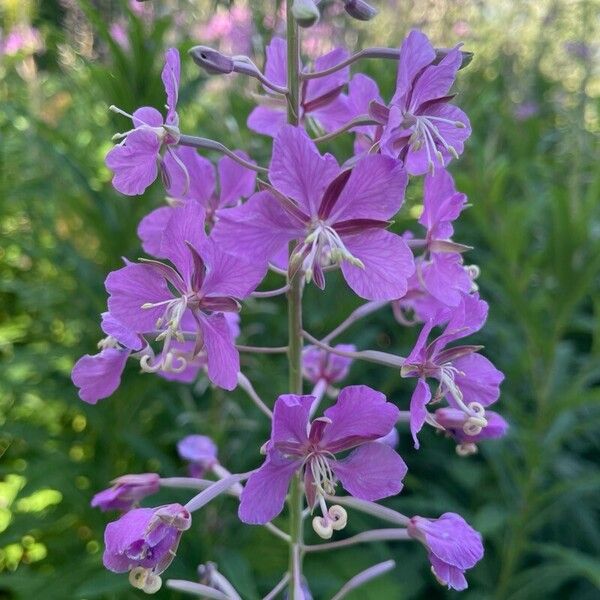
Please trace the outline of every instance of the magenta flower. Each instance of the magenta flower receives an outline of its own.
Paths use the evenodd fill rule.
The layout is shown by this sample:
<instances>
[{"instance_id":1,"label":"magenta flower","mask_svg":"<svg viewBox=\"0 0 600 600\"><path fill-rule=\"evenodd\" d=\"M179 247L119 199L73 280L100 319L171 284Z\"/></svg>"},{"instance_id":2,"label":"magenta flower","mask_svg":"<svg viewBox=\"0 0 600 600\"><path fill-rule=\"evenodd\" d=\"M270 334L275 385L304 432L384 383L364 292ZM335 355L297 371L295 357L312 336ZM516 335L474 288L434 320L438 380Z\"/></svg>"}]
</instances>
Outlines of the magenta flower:
<instances>
[{"instance_id":1,"label":"magenta flower","mask_svg":"<svg viewBox=\"0 0 600 600\"><path fill-rule=\"evenodd\" d=\"M227 250L262 262L280 257L292 240L297 243L289 266L291 272L301 268L307 281L314 280L321 289L325 287L324 266L339 264L346 281L355 293L368 300L392 300L403 296L407 289L407 279L414 271L413 255L402 238L386 230L388 219L395 215L403 201L407 178L401 164L390 157L372 155L362 158L354 168L341 170L332 155L321 156L304 130L290 126L283 126L275 138L269 176L272 186L254 195L240 207L221 211L220 218L211 236Z\"/></svg>"},{"instance_id":2,"label":"magenta flower","mask_svg":"<svg viewBox=\"0 0 600 600\"><path fill-rule=\"evenodd\" d=\"M413 29L403 43L400 52L396 90L389 107L377 104L371 108L371 115L382 123L383 129L379 142L382 153L399 158L404 161L409 175L419 175L447 165L452 157L456 158L462 153L465 140L470 136L471 130L469 120L462 110L450 103L453 97L450 90L462 61L460 46L450 50L438 64L433 64L436 58L435 50L425 35Z\"/></svg>"},{"instance_id":3,"label":"magenta flower","mask_svg":"<svg viewBox=\"0 0 600 600\"><path fill-rule=\"evenodd\" d=\"M348 88L347 104L349 112L349 119L366 116L370 114L371 106L372 102L378 105L383 105L378 86L374 80L364 74L358 73L353 76L349 83ZM354 149L357 156L366 153L373 147L375 140L380 138L382 130L381 125L362 125L351 129L357 134L355 140Z\"/></svg>"},{"instance_id":4,"label":"magenta flower","mask_svg":"<svg viewBox=\"0 0 600 600\"><path fill-rule=\"evenodd\" d=\"M152 107L142 107L130 115L116 108L114 110L132 119L135 128L116 137L123 137L122 142L113 148L106 156L106 166L114 172L113 185L119 192L128 195L140 195L156 178L160 169L166 188L178 171L183 172L185 168L176 161L172 164L164 162L162 154L172 155L172 149L180 141L179 119L176 109L180 76L180 60L178 51L172 47L165 53L165 65L162 72L162 78L167 98L167 114L165 120L158 110Z\"/></svg>"},{"instance_id":5,"label":"magenta flower","mask_svg":"<svg viewBox=\"0 0 600 600\"><path fill-rule=\"evenodd\" d=\"M72 370L71 377L75 386L79 388L79 395L82 400L90 404L95 404L100 400L108 397L114 393L119 386L126 362L133 351L141 351L145 344L145 340L124 326L120 322L107 312L102 315L102 329L107 336L98 345L102 350L96 355L86 354L77 361Z\"/></svg>"},{"instance_id":6,"label":"magenta flower","mask_svg":"<svg viewBox=\"0 0 600 600\"><path fill-rule=\"evenodd\" d=\"M315 384L322 379L328 384L336 383L344 379L348 374L352 362L351 358L336 355L315 346L306 346L303 351L302 358L302 364L303 374L305 378ZM355 351L356 347L352 344L340 344L335 346L335 349L342 351L349 352Z\"/></svg>"},{"instance_id":7,"label":"magenta flower","mask_svg":"<svg viewBox=\"0 0 600 600\"><path fill-rule=\"evenodd\" d=\"M459 443L459 453L472 453L476 448L475 443L488 439L496 439L505 436L509 426L505 419L497 413L492 411L486 411L485 416L487 425L483 428L469 421L469 417L461 410L449 407L445 407L435 411L433 417L435 421L439 426L443 427L448 434Z\"/></svg>"},{"instance_id":8,"label":"magenta flower","mask_svg":"<svg viewBox=\"0 0 600 600\"><path fill-rule=\"evenodd\" d=\"M115 510L126 512L133 508L139 501L147 496L157 493L160 488L159 482L161 477L155 473L144 473L142 474L130 474L119 477L112 481L112 487L97 493L93 498L91 502L91 507L99 507L102 511Z\"/></svg>"},{"instance_id":9,"label":"magenta flower","mask_svg":"<svg viewBox=\"0 0 600 600\"><path fill-rule=\"evenodd\" d=\"M274 409L271 438L267 445L267 458L263 465L251 475L242 493L239 515L244 523L263 524L275 518L282 510L291 478L296 472L304 471L304 488L309 506L314 508L316 501L321 504L324 519L329 514L324 504L324 494L334 495L338 480L349 493L361 499L376 500L397 494L402 488L402 481L407 469L403 459L389 446L374 441L388 434L397 420L399 412L397 407L387 401L384 395L366 386L358 385L342 389L335 405L325 410L324 415L309 424L309 411L315 398L311 396L283 395L277 399ZM345 458L337 459L334 454L352 450Z\"/></svg>"},{"instance_id":10,"label":"magenta flower","mask_svg":"<svg viewBox=\"0 0 600 600\"><path fill-rule=\"evenodd\" d=\"M466 589L468 585L463 573L482 559L484 551L480 534L469 525L462 517L454 513L446 513L437 519L429 519L418 516L411 517L407 530L410 536L424 544L428 551L428 555L434 575L442 584L459 591Z\"/></svg>"},{"instance_id":11,"label":"magenta flower","mask_svg":"<svg viewBox=\"0 0 600 600\"><path fill-rule=\"evenodd\" d=\"M418 222L426 228L425 253L415 264L419 280L426 291L443 305L453 307L458 305L463 295L469 293L472 288L472 281L468 271L464 266L460 253L469 248L452 242L453 229L452 222L458 218L467 201L466 195L456 191L451 175L445 169L437 169L434 174L425 176L424 187L424 210Z\"/></svg>"},{"instance_id":12,"label":"magenta flower","mask_svg":"<svg viewBox=\"0 0 600 600\"><path fill-rule=\"evenodd\" d=\"M200 478L217 463L217 448L214 442L208 436L200 435L189 435L178 442L177 447L178 453L181 458L190 462L189 468L190 476Z\"/></svg>"},{"instance_id":13,"label":"magenta flower","mask_svg":"<svg viewBox=\"0 0 600 600\"><path fill-rule=\"evenodd\" d=\"M497 400L500 392L499 387L504 377L489 360L477 352L478 346L457 346L446 348L449 343L472 334L482 327L487 317L488 305L476 294L469 296L463 296L459 305L454 309L445 309L425 324L411 353L405 360L401 370L402 377L419 377L418 381L410 403L410 426L416 448L420 447L417 434L429 416L426 407L431 399L431 392L426 381L427 377L437 379L439 383L435 396L436 401L445 397L452 408L458 409L466 413L468 426L482 429L486 427L485 408ZM442 334L428 344L428 337L433 327L448 322Z\"/></svg>"},{"instance_id":14,"label":"magenta flower","mask_svg":"<svg viewBox=\"0 0 600 600\"><path fill-rule=\"evenodd\" d=\"M105 568L118 573L131 571L130 580L146 591L151 591L143 584L158 585L154 591L160 587L160 578L156 577L169 566L175 556L182 532L191 527L191 515L185 507L179 504L169 504L155 508L140 508L131 510L115 521L108 524L104 534L105 548L103 560Z\"/></svg>"},{"instance_id":15,"label":"magenta flower","mask_svg":"<svg viewBox=\"0 0 600 600\"><path fill-rule=\"evenodd\" d=\"M142 242L142 246L147 253L162 259L160 246L163 232L173 212L173 207L190 201L197 202L204 208L207 223L214 224L221 209L235 206L253 193L255 188L256 172L242 166L227 156L221 158L217 166L219 186L219 193L216 192L217 177L212 163L198 154L193 147L178 147L165 157L164 163L172 174L167 193L171 199L171 205L158 208L151 212L143 218L138 227L138 235ZM236 151L238 155L250 162L249 157L242 151ZM183 165L185 171L177 168L178 164Z\"/></svg>"},{"instance_id":16,"label":"magenta flower","mask_svg":"<svg viewBox=\"0 0 600 600\"><path fill-rule=\"evenodd\" d=\"M348 121L349 113L347 105L347 98L342 92L350 77L350 69L346 67L326 76L301 82L300 91L300 121L304 123L309 118L326 131L335 130ZM252 131L273 137L286 122L286 103L283 97L271 94L264 99L264 105L256 107L249 116L247 124ZM287 86L287 73L286 42L281 38L273 38L266 50L265 75L272 83L283 87ZM314 70L324 70L337 65L349 56L345 49L337 48L314 61Z\"/></svg>"},{"instance_id":17,"label":"magenta flower","mask_svg":"<svg viewBox=\"0 0 600 600\"><path fill-rule=\"evenodd\" d=\"M176 371L187 367L185 363L174 366L169 351L172 340L184 341L186 335L196 341L196 353L205 352L209 379L217 385L226 389L232 389L236 386L239 367L239 354L234 344L232 332L223 313L239 311L239 301L249 295L261 281L265 271L264 265L224 253L204 233L204 212L198 202L190 202L174 210L163 233L161 255L169 259L175 267L152 261L140 264L130 264L108 275L105 286L110 295L108 302L110 312L128 327L139 332L158 332L157 341L163 341L162 360L157 363L141 362L148 371L167 370L170 365Z\"/></svg>"}]
</instances>

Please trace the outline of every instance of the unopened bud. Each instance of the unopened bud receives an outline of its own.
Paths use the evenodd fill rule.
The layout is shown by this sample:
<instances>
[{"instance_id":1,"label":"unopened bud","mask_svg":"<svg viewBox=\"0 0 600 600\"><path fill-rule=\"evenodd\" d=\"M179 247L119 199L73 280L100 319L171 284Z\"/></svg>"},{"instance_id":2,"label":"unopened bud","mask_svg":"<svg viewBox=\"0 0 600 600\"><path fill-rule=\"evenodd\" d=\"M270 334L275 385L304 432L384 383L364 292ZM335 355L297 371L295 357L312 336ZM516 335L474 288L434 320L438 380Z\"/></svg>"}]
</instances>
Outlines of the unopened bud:
<instances>
[{"instance_id":1,"label":"unopened bud","mask_svg":"<svg viewBox=\"0 0 600 600\"><path fill-rule=\"evenodd\" d=\"M318 8L313 0L294 0L292 7L292 13L299 26L306 28L313 26L318 22L320 15Z\"/></svg>"},{"instance_id":2,"label":"unopened bud","mask_svg":"<svg viewBox=\"0 0 600 600\"><path fill-rule=\"evenodd\" d=\"M346 12L355 19L363 21L368 21L377 15L377 10L373 7L363 0L345 0L344 4Z\"/></svg>"},{"instance_id":3,"label":"unopened bud","mask_svg":"<svg viewBox=\"0 0 600 600\"><path fill-rule=\"evenodd\" d=\"M212 48L204 46L195 46L189 50L189 54L197 65L204 69L208 74L228 74L234 72L234 60L230 57Z\"/></svg>"}]
</instances>

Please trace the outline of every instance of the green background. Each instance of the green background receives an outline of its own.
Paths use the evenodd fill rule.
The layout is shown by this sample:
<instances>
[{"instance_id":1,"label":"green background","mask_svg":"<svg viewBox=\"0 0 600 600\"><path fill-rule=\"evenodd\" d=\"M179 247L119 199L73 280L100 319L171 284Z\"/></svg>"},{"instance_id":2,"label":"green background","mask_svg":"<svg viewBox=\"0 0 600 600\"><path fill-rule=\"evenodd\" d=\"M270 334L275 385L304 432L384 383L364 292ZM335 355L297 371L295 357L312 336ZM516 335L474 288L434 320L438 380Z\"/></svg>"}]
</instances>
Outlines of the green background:
<instances>
[{"instance_id":1,"label":"green background","mask_svg":"<svg viewBox=\"0 0 600 600\"><path fill-rule=\"evenodd\" d=\"M600 443L600 324L599 13L599 1L380 1L380 16L368 25L334 16L334 32L350 49L370 45L398 45L411 26L421 27L441 47L463 39L476 58L459 76L457 102L472 119L473 133L463 157L451 166L458 185L472 203L459 222L455 239L475 247L467 259L481 267L480 289L490 304L489 324L473 339L507 376L497 408L511 423L510 434L501 441L484 443L476 457L458 458L450 441L425 430L420 452L414 451L406 431L401 431L400 451L410 468L403 493L386 504L408 514L434 515L458 511L485 536L486 556L468 575L470 588L462 597L479 599L598 598L600 586L600 557L598 447ZM40 31L44 49L0 56L0 598L144 598L128 585L126 577L105 572L101 565L103 528L112 517L89 508L90 497L116 476L130 472L157 471L168 477L186 473L174 446L183 435L200 432L216 439L224 466L240 473L260 464L258 449L268 436L268 424L242 393L208 389L203 380L190 387L165 382L128 366L118 393L94 407L80 401L68 375L76 358L94 350L100 335L98 315L105 307L104 276L125 257L140 255L135 229L140 218L164 199L159 184L137 199L116 195L103 162L113 133L125 129L125 120L106 111L111 103L129 111L146 104L161 107L164 102L160 73L164 49L173 44L183 52L200 40L194 27L218 10L209 0L157 2L152 21L131 12L126 2L0 0L3 36L19 23L30 23ZM200 512L167 575L194 580L196 565L213 559L246 600L263 597L288 565L286 547L262 529L240 526L234 500L221 497ZM354 593L354 600L452 597L432 579L424 549L411 543L380 543L307 558L306 571L315 599L328 598L357 572L391 556L399 565L394 571ZM182 129L245 150L265 165L270 151L268 139L250 133L244 125L257 85L241 76L209 79L185 59L181 97ZM320 337L360 303L334 274L324 292L306 290L305 327ZM385 309L354 328L340 340L401 354L410 350L416 331L399 327ZM249 301L243 312L243 343L275 345L285 342L284 304L277 300ZM282 358L245 356L242 366L268 404L286 389L286 367ZM389 369L354 363L347 382L372 384L406 409L413 384ZM259 65L268 33L263 19L276 11L273 2L255 2L254 48ZM371 61L358 67L376 78L388 99L395 80L394 63ZM394 228L413 227L420 200L419 184L413 184ZM129 50L124 50L110 38L109 24L120 19L128 30ZM378 523L354 512L346 530L349 535ZM349 135L327 147L344 159L352 152ZM185 501L190 494L161 492L149 502ZM162 589L156 598L183 597ZM276 275L263 288L280 285Z\"/></svg>"}]
</instances>

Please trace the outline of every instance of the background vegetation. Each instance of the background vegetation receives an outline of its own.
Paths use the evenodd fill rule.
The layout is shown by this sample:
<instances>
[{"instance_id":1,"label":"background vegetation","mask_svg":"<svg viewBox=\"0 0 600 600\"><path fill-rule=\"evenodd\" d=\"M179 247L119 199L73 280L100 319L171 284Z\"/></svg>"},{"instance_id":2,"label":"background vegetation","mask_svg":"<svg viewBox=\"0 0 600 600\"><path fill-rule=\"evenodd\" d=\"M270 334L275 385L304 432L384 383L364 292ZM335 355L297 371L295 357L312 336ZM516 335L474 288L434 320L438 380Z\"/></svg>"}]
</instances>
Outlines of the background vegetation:
<instances>
[{"instance_id":1,"label":"background vegetation","mask_svg":"<svg viewBox=\"0 0 600 600\"><path fill-rule=\"evenodd\" d=\"M226 6L204 0L158 1L151 7L106 0L0 0L2 23L0 66L0 425L0 599L141 598L122 577L104 572L101 563L103 527L110 517L88 507L91 496L118 474L156 470L167 476L185 473L174 449L177 439L194 432L210 435L219 443L222 462L232 470L248 470L260 462L256 450L267 437L267 424L241 394L208 389L202 380L192 387L179 386L127 369L120 391L94 408L80 402L68 376L76 358L93 350L100 335L97 315L105 308L104 276L125 257L140 254L134 231L141 216L164 200L158 185L141 198L121 198L111 188L103 160L113 132L125 129L124 120L106 111L110 103L129 111L143 104L163 105L160 75L164 48L175 44L182 52L199 41L255 53L259 62L277 15L274 2L253 2L254 23L244 17L245 4L235 1L235 18L227 17ZM457 239L476 246L469 259L481 266L480 288L491 306L489 323L477 340L507 376L499 409L512 424L505 440L483 444L479 456L459 459L449 441L425 432L421 452L414 452L406 434L399 448L410 468L405 490L391 505L404 512L435 515L450 509L466 516L486 537L486 558L471 574L466 599L597 598L600 588L600 557L598 452L600 443L600 260L599 77L600 3L596 0L545 0L514 2L495 0L380 0L381 15L368 26L334 14L304 42L307 53L316 54L334 40L353 48L365 44L398 45L410 26L420 26L442 47L464 40L476 57L459 78L460 103L472 119L474 132L463 158L452 167L460 187L473 203L462 219ZM276 582L287 561L285 548L259 528L241 527L231 499L220 499L200 513L168 574L193 579L196 564L214 559L247 599L260 598ZM451 597L430 575L422 548L399 543L348 549L306 561L314 597L330 597L353 573L392 555L401 567L352 596L357 599ZM250 134L244 124L256 86L242 78L208 79L186 61L182 97L183 129L245 148L260 161L268 157L268 140ZM324 296L308 290L305 312L308 330L323 335L357 304L338 280L330 282ZM389 312L382 312L348 333L360 346L407 351L416 333L399 328ZM243 315L245 344L285 340L282 303L263 300L249 304ZM244 365L262 395L271 401L285 389L285 368L280 359L245 358ZM368 381L406 407L410 390L394 371L355 363L348 381ZM379 80L385 95L392 89L396 66L388 62L360 65ZM403 230L420 197L415 188L397 228ZM349 533L370 524L358 515L350 520ZM331 147L345 156L350 150L349 138ZM180 597L163 589L158 598Z\"/></svg>"}]
</instances>

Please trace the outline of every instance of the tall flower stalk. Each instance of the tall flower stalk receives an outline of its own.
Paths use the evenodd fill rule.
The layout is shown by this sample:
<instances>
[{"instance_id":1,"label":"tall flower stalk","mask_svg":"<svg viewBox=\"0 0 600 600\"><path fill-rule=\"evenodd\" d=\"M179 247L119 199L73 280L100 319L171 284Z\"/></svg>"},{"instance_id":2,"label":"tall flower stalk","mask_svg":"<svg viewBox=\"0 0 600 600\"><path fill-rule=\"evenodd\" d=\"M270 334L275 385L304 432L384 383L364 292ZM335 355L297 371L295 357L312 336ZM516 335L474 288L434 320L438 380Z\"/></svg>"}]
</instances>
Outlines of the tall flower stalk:
<instances>
[{"instance_id":1,"label":"tall flower stalk","mask_svg":"<svg viewBox=\"0 0 600 600\"><path fill-rule=\"evenodd\" d=\"M289 387L291 393L302 395L303 390L302 367L302 348L303 344L302 331L302 273L298 271L288 277L289 290L287 294L288 302L288 353ZM288 501L290 514L289 569L290 577L288 586L290 600L303 600L303 595L301 588L302 564L303 554L300 548L303 542L303 501L300 477L297 473L292 479ZM292 10L294 0L286 0L287 34L287 119L289 124L297 126L299 122L300 100L299 95L300 35L299 28Z\"/></svg>"},{"instance_id":2,"label":"tall flower stalk","mask_svg":"<svg viewBox=\"0 0 600 600\"><path fill-rule=\"evenodd\" d=\"M168 203L145 216L137 230L147 256L107 275L108 311L102 315L103 337L98 354L81 357L71 375L83 401L94 404L117 390L127 360L136 360L144 372L188 384L203 376L225 392L239 387L271 423L270 439L260 448L265 460L248 473L232 473L220 462L217 445L200 433L185 437L177 446L182 459L189 463L189 477L161 477L158 473L123 474L91 500L94 506L124 513L106 528L104 563L109 570L129 573L130 584L150 594L157 591L195 514L222 493L238 498L240 522L262 526L289 547L289 569L265 598L273 599L287 590L287 599L304 600L312 596L303 572L303 557L376 541L418 541L425 547L436 579L456 591L467 588L465 573L483 557L482 537L454 512L435 518L404 515L377 502L400 493L408 467L395 449L407 423L418 450L427 425L454 440L460 457L475 453L479 442L504 435L508 424L488 407L497 401L503 376L480 352L481 346L456 342L478 331L485 323L488 308L475 283L480 268L464 263L469 246L453 240L453 225L466 203L446 167L462 153L471 128L467 117L453 102L452 84L470 56L459 48L436 50L424 34L412 30L399 49L371 48L351 54L339 48L315 61L314 67L301 66L299 26L311 26L320 16L313 0L287 0L287 37L270 42L264 72L247 56L228 56L205 46L193 47L189 56L211 75L237 73L259 80L266 94L248 120L249 127L274 138L270 165L259 165L244 152L210 139L180 132L177 105L181 69L178 50L168 49L162 76L167 102L166 118L152 107L141 107L130 115L117 107L111 109L131 119L131 128L114 138L117 143L105 161L114 173L113 186L126 195L138 195L157 180L163 181ZM302 318L302 289L311 283L323 290L330 270L340 270L351 291L368 301L320 339L304 329ZM405 356L333 342L336 338L388 305L401 327L421 327L415 346ZM287 346L250 346L236 343L245 322L239 313L247 299L283 296L287 297ZM273 401L261 398L244 369L239 353L288 354L288 390ZM348 376L352 360L363 360L393 369L398 377L417 379L412 397L392 400L366 384L335 387ZM172 589L213 598L239 600L239 594L212 562L199 567L199 581L169 580ZM403 203L409 179L424 176L423 212L418 221L425 233L387 231ZM397 70L397 88L389 103L384 102L374 81L349 69L362 59L384 59ZM356 510L378 519L388 526L321 543L305 543L306 520L322 541L338 537ZM138 507L162 487L197 491L186 504ZM353 576L333 598L337 599L396 566L390 559ZM341 135L354 135L354 154L339 161L317 146ZM356 19L370 20L376 13L364 0L344 0L346 12ZM285 277L285 284L274 290L257 290L269 269ZM216 170L197 150L211 150L223 153ZM274 522L287 506L287 532ZM304 378L315 386L304 395ZM278 107L286 102L287 123Z\"/></svg>"}]
</instances>

